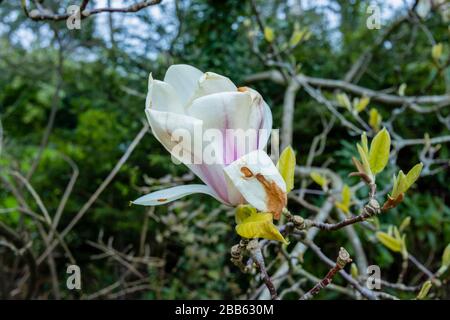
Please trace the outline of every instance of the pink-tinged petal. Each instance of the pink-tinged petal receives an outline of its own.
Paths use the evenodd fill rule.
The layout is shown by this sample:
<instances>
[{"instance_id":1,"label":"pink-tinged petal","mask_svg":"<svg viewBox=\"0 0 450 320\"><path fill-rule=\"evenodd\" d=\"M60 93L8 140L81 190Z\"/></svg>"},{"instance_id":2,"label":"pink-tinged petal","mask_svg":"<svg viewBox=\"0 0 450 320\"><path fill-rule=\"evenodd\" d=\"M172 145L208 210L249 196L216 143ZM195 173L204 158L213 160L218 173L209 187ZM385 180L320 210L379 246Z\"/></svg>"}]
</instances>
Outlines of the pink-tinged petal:
<instances>
[{"instance_id":1,"label":"pink-tinged petal","mask_svg":"<svg viewBox=\"0 0 450 320\"><path fill-rule=\"evenodd\" d=\"M163 146L179 161L185 163L202 163L202 148L195 148L194 141L197 137L196 135L200 134L201 139L202 127L202 121L192 117L180 114L169 112L164 112L151 109L145 109L146 115L154 135Z\"/></svg>"},{"instance_id":2,"label":"pink-tinged petal","mask_svg":"<svg viewBox=\"0 0 450 320\"><path fill-rule=\"evenodd\" d=\"M212 189L205 185L197 184L192 185L186 185L178 186L162 190L156 191L146 195L142 196L131 203L138 205L153 206L162 205L176 200L188 195L198 193L206 194L211 196L215 198L220 201L222 200Z\"/></svg>"},{"instance_id":3,"label":"pink-tinged petal","mask_svg":"<svg viewBox=\"0 0 450 320\"><path fill-rule=\"evenodd\" d=\"M184 109L178 96L174 88L170 84L157 80L153 80L151 73L149 76L148 88L148 92L145 104L146 108L152 109L160 111L164 111L178 113L184 113Z\"/></svg>"},{"instance_id":4,"label":"pink-tinged petal","mask_svg":"<svg viewBox=\"0 0 450 320\"><path fill-rule=\"evenodd\" d=\"M250 93L255 107L253 111L257 123L257 127L259 132L258 139L258 149L264 149L266 146L271 133L273 122L272 113L270 108L259 93L255 90L247 87L246 88Z\"/></svg>"},{"instance_id":5,"label":"pink-tinged petal","mask_svg":"<svg viewBox=\"0 0 450 320\"><path fill-rule=\"evenodd\" d=\"M274 218L278 219L282 211L286 204L286 186L284 181L279 172L268 155L263 150L256 150L244 156L232 163L224 169L225 173L245 199L250 204L262 212L270 212L274 214Z\"/></svg>"},{"instance_id":6,"label":"pink-tinged petal","mask_svg":"<svg viewBox=\"0 0 450 320\"><path fill-rule=\"evenodd\" d=\"M183 106L186 106L191 99L197 89L199 80L203 76L203 72L192 66L183 64L176 65L172 65L167 71L164 78L164 82L168 83L174 88L178 95L180 99Z\"/></svg>"},{"instance_id":7,"label":"pink-tinged petal","mask_svg":"<svg viewBox=\"0 0 450 320\"><path fill-rule=\"evenodd\" d=\"M206 184L214 190L224 203L229 203L228 189L223 170L223 163L206 163L203 158L203 151L206 144L202 144L202 121L192 117L175 113L163 112L150 109L146 109L146 114L154 135L160 142L172 155L175 159L184 164Z\"/></svg>"},{"instance_id":8,"label":"pink-tinged petal","mask_svg":"<svg viewBox=\"0 0 450 320\"><path fill-rule=\"evenodd\" d=\"M272 118L270 110L257 92L245 88L243 92L224 92L212 94L195 99L186 111L188 115L203 120L205 130L214 128L221 130L224 137L223 142L223 163L228 164L246 154L259 148L265 147L269 136L272 123Z\"/></svg>"}]
</instances>

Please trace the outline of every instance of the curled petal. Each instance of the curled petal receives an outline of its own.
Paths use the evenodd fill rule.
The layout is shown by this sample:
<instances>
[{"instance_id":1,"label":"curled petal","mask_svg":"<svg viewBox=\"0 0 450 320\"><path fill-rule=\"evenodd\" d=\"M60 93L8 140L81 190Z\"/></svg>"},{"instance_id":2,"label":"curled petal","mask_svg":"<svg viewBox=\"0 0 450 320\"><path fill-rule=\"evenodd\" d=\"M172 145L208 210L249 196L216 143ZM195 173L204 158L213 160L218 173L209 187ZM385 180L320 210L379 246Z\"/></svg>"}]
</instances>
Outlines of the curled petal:
<instances>
[{"instance_id":1,"label":"curled petal","mask_svg":"<svg viewBox=\"0 0 450 320\"><path fill-rule=\"evenodd\" d=\"M221 131L223 136L223 162L227 164L252 151L264 147L269 136L272 123L270 110L259 95L254 97L250 91L240 92L237 91L233 92L224 92L212 94L195 99L187 109L187 114L203 121L204 129L217 129Z\"/></svg>"},{"instance_id":2,"label":"curled petal","mask_svg":"<svg viewBox=\"0 0 450 320\"><path fill-rule=\"evenodd\" d=\"M216 93L225 92L236 92L237 88L230 79L221 75L211 72L205 72L200 78L198 82L198 86L196 90L192 99L195 99L204 96Z\"/></svg>"},{"instance_id":3,"label":"curled petal","mask_svg":"<svg viewBox=\"0 0 450 320\"><path fill-rule=\"evenodd\" d=\"M192 66L183 64L176 65L172 65L167 71L165 75L164 81L172 85L179 96L182 104L186 106L191 99L194 93L198 86L198 82L203 75L203 72Z\"/></svg>"},{"instance_id":4,"label":"curled petal","mask_svg":"<svg viewBox=\"0 0 450 320\"><path fill-rule=\"evenodd\" d=\"M146 109L146 114L154 135L171 154L174 159L184 164L206 184L214 190L224 203L233 204L238 198L234 187L228 185L223 170L223 166L222 162L212 163L206 163L203 156L204 146L202 143L202 121L198 119L185 115L167 112L163 112L150 109Z\"/></svg>"},{"instance_id":5,"label":"curled petal","mask_svg":"<svg viewBox=\"0 0 450 320\"><path fill-rule=\"evenodd\" d=\"M258 150L250 153L233 162L224 169L227 176L243 196L246 201L262 212L270 212L274 214L274 218L278 219L282 211L286 204L286 186L284 181L277 169L268 155L264 151Z\"/></svg>"},{"instance_id":6,"label":"curled petal","mask_svg":"<svg viewBox=\"0 0 450 320\"><path fill-rule=\"evenodd\" d=\"M178 160L184 163L201 163L202 161L201 155L202 149L195 150L194 141L196 131L201 133L202 121L198 119L184 115L175 113L158 111L151 109L146 109L146 114L153 133L163 146Z\"/></svg>"},{"instance_id":7,"label":"curled petal","mask_svg":"<svg viewBox=\"0 0 450 320\"><path fill-rule=\"evenodd\" d=\"M266 102L264 101L262 97L257 91L250 88L246 88L250 93L254 102L255 108L254 113L256 113L256 118L259 120L258 123L259 134L258 139L258 149L264 149L267 143L271 133L273 122L272 113L270 108Z\"/></svg>"},{"instance_id":8,"label":"curled petal","mask_svg":"<svg viewBox=\"0 0 450 320\"><path fill-rule=\"evenodd\" d=\"M178 113L185 113L183 108L180 100L174 88L170 84L157 80L153 80L151 73L149 77L148 89L148 93L146 99L145 107L149 109Z\"/></svg>"},{"instance_id":9,"label":"curled petal","mask_svg":"<svg viewBox=\"0 0 450 320\"><path fill-rule=\"evenodd\" d=\"M218 196L212 189L205 185L197 184L192 185L186 185L178 186L162 190L157 191L143 196L133 201L132 203L137 205L152 206L162 205L176 200L188 195L196 193L200 193L207 194L215 198L220 201L222 201Z\"/></svg>"}]
</instances>

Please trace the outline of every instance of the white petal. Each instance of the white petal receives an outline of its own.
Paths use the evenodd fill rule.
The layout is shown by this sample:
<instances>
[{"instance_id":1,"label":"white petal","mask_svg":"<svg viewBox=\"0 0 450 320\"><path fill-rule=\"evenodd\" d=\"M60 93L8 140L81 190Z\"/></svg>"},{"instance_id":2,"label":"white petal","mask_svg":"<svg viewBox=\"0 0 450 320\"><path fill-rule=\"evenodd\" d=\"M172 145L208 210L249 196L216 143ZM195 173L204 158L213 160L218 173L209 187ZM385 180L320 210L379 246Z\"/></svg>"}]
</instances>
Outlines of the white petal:
<instances>
[{"instance_id":1,"label":"white petal","mask_svg":"<svg viewBox=\"0 0 450 320\"><path fill-rule=\"evenodd\" d=\"M190 106L186 109L187 114L199 119L203 120L203 126L205 130L213 128L221 130L224 137L224 156L223 163L228 164L246 154L259 148L264 148L267 142L269 136L272 123L272 118L270 110L259 94L255 95L248 90L245 92L225 92L212 94L195 99Z\"/></svg>"},{"instance_id":2,"label":"white petal","mask_svg":"<svg viewBox=\"0 0 450 320\"><path fill-rule=\"evenodd\" d=\"M236 92L238 89L229 78L223 76L212 72L205 72L199 80L197 88L192 99L208 95L215 93L226 92Z\"/></svg>"},{"instance_id":3,"label":"white petal","mask_svg":"<svg viewBox=\"0 0 450 320\"><path fill-rule=\"evenodd\" d=\"M139 198L132 202L132 203L137 205L152 206L162 205L176 200L188 195L196 193L200 193L207 194L215 198L220 201L222 201L213 190L205 185L198 184L194 185L183 185L157 191L143 196Z\"/></svg>"},{"instance_id":4,"label":"white petal","mask_svg":"<svg viewBox=\"0 0 450 320\"><path fill-rule=\"evenodd\" d=\"M202 121L198 119L188 116L174 113L157 111L150 109L146 109L146 114L154 135L161 143L172 155L175 159L183 163L206 184L210 187L221 197L222 201L231 204L229 198L228 189L223 169L223 163L213 164L205 163L203 156L203 148L206 144L202 144Z\"/></svg>"},{"instance_id":5,"label":"white petal","mask_svg":"<svg viewBox=\"0 0 450 320\"><path fill-rule=\"evenodd\" d=\"M189 159L194 162L201 162L201 149L196 154L193 146L195 130L199 131L201 134L202 121L198 119L188 116L176 113L159 111L151 109L145 109L146 114L153 133L163 146L180 161L185 162L186 160L182 159L179 154L174 152L174 148L181 145L186 156L191 155ZM181 140L180 142L180 137L186 138Z\"/></svg>"},{"instance_id":6,"label":"white petal","mask_svg":"<svg viewBox=\"0 0 450 320\"><path fill-rule=\"evenodd\" d=\"M284 181L279 172L268 155L263 150L257 150L244 156L232 163L224 169L227 176L236 187L248 203L249 203L259 210L265 212L270 212L274 213L275 218L278 218L282 210L286 204L286 186Z\"/></svg>"},{"instance_id":7,"label":"white petal","mask_svg":"<svg viewBox=\"0 0 450 320\"><path fill-rule=\"evenodd\" d=\"M176 65L172 65L167 71L165 75L164 82L168 83L174 87L176 92L180 98L181 102L184 106L190 101L196 90L198 86L198 83L203 74L204 73L196 68L189 65L181 64Z\"/></svg>"},{"instance_id":8,"label":"white petal","mask_svg":"<svg viewBox=\"0 0 450 320\"><path fill-rule=\"evenodd\" d=\"M145 107L150 109L179 113L184 113L184 109L179 98L173 87L169 84L158 80L153 80L151 73L149 76L148 93L146 99Z\"/></svg>"},{"instance_id":9,"label":"white petal","mask_svg":"<svg viewBox=\"0 0 450 320\"><path fill-rule=\"evenodd\" d=\"M247 129L249 126L252 103L251 95L247 93L236 92L227 92L217 93L201 97L194 100L187 110L187 114L193 117L203 120L205 129L212 128L218 129L231 128L235 129L238 128Z\"/></svg>"},{"instance_id":10,"label":"white petal","mask_svg":"<svg viewBox=\"0 0 450 320\"><path fill-rule=\"evenodd\" d=\"M254 112L257 111L260 120L259 125L259 132L258 149L264 149L267 144L269 138L271 133L273 122L272 113L270 108L259 93L255 89L247 88L251 95L255 105L256 105Z\"/></svg>"}]
</instances>

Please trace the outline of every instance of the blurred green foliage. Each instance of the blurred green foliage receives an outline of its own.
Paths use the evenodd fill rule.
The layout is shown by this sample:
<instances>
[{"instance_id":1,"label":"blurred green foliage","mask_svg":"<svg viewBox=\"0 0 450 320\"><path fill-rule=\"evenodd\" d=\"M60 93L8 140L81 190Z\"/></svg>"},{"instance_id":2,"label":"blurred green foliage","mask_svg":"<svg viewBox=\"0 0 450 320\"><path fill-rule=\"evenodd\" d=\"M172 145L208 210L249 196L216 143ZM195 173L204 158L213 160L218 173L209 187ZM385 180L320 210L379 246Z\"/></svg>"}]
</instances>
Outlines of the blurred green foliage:
<instances>
[{"instance_id":1,"label":"blurred green foliage","mask_svg":"<svg viewBox=\"0 0 450 320\"><path fill-rule=\"evenodd\" d=\"M0 18L5 28L0 39L0 110L4 133L4 145L1 156L0 170L11 167L27 173L36 155L54 102L58 103L55 124L41 162L32 178L32 185L40 194L51 215L55 212L71 174L71 168L61 155L67 155L77 164L80 174L59 225L66 226L114 166L142 126L148 72L160 80L170 63L185 63L226 75L241 85L245 76L265 69L249 47L247 19L253 29L255 24L249 2L194 0L180 2L177 12L182 23L178 36L164 28L166 21L154 21L145 13L136 14L153 32L141 41L152 54L141 54L126 46L127 30L117 27L116 34L120 34L114 46L100 32L94 18L83 20L82 31L68 31L63 23L33 22L25 19L18 5L0 4ZM211 198L195 195L168 207L158 207L148 216L148 208L129 206L128 202L140 195L139 188L146 185L145 176L157 179L169 174L177 178L187 172L187 168L173 165L164 149L151 134L147 134L120 172L65 240L83 271L83 294L88 295L115 282L125 269L108 260L92 260L91 256L100 252L85 242L96 240L100 232L107 238L112 237L115 249L123 250L129 245L138 250L142 226L147 218L148 228L145 234L151 255L164 261L164 265L148 267L151 288L126 296L147 299L235 298L245 294L248 287L255 284L250 276L241 274L229 261L229 248L239 240L234 231L233 212L222 207ZM364 49L372 44L379 32L367 29L365 24L368 1L336 1L328 1L341 18L335 30L329 27L328 13L312 8L302 13L301 19L290 14L287 3L258 1L266 21L274 31L278 41L289 41L295 23L308 27L313 37L293 49L292 56L305 74L336 79L342 78ZM435 175L423 177L399 207L380 217L381 226L398 225L410 215L413 221L406 231L409 250L433 270L439 268L440 255L450 239L449 175L447 169ZM410 24L402 24L384 45L374 51L373 62L358 84L371 88L396 90L403 82L407 84L406 95L422 94L437 71L431 57L431 47L425 33L415 30L413 38ZM297 154L297 163L304 164L311 141L322 129L321 119L331 118L324 108L300 90L296 102L293 147ZM353 170L350 159L356 155L355 143L360 137L350 136L344 128L336 125L327 140L325 152L314 161L317 166L329 160L329 167L338 172L347 184L354 185L357 180L346 176ZM426 133L433 137L450 133L435 117L407 111L396 120L396 133L403 137L420 138ZM371 233L358 228L371 264L380 264L385 279L395 282L402 258L374 242ZM275 129L280 126L284 88L266 81L254 84L272 108ZM16 209L0 214L0 220L13 227L24 224L35 240L33 246L40 247L36 225ZM317 240L326 254L334 255L338 246L349 244L344 233L319 233ZM425 22L436 41L445 43L448 52L449 32L437 14ZM418 162L419 145L402 149L397 164L406 171ZM303 268L323 276L328 269L309 251L304 258ZM58 45L53 36L55 29L64 44L61 90L57 91ZM0 191L0 209L13 209L19 206L14 196L2 187ZM389 188L392 176L399 168L389 166L378 178L379 190ZM449 86L444 77L439 77L425 94L442 94ZM56 258L60 280L66 278L65 267L68 262L59 248ZM42 35L30 41L21 41L19 28ZM387 119L393 107L371 103ZM320 293L319 298L344 298L326 290ZM448 145L442 145L438 157L450 158ZM175 20L169 4L162 9L168 20ZM75 297L60 282L64 298ZM39 290L42 297L49 295L48 283ZM49 271L43 266L41 276L44 283ZM368 121L368 108L360 116ZM418 282L411 271L408 281ZM293 205L301 215L308 212ZM38 210L29 196L31 208ZM378 1L380 6L388 10L383 1ZM364 189L358 196L364 197Z\"/></svg>"}]
</instances>

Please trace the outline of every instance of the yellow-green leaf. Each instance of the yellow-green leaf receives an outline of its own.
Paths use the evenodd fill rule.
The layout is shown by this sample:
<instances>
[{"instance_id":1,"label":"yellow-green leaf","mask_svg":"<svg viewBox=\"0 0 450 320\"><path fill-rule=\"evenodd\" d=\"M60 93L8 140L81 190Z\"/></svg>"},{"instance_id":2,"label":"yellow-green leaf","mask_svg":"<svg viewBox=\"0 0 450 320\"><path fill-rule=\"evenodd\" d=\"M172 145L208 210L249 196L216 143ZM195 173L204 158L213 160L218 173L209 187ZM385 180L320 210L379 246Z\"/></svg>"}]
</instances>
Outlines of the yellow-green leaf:
<instances>
[{"instance_id":1,"label":"yellow-green leaf","mask_svg":"<svg viewBox=\"0 0 450 320\"><path fill-rule=\"evenodd\" d=\"M393 229L394 233L394 237L398 240L399 239L401 239L401 235L397 227L394 226Z\"/></svg>"},{"instance_id":2,"label":"yellow-green leaf","mask_svg":"<svg viewBox=\"0 0 450 320\"><path fill-rule=\"evenodd\" d=\"M348 207L350 204L352 193L350 187L346 184L345 183L341 194L342 198L342 203Z\"/></svg>"},{"instance_id":3,"label":"yellow-green leaf","mask_svg":"<svg viewBox=\"0 0 450 320\"><path fill-rule=\"evenodd\" d=\"M346 108L347 110L351 111L352 105L348 96L346 93L341 93L336 95L336 98L339 105Z\"/></svg>"},{"instance_id":4,"label":"yellow-green leaf","mask_svg":"<svg viewBox=\"0 0 450 320\"><path fill-rule=\"evenodd\" d=\"M442 266L450 267L450 242L446 247L443 253L442 258Z\"/></svg>"},{"instance_id":5,"label":"yellow-green leaf","mask_svg":"<svg viewBox=\"0 0 450 320\"><path fill-rule=\"evenodd\" d=\"M354 279L357 279L359 275L358 267L357 267L355 263L352 263L351 266L351 274Z\"/></svg>"},{"instance_id":6,"label":"yellow-green leaf","mask_svg":"<svg viewBox=\"0 0 450 320\"><path fill-rule=\"evenodd\" d=\"M274 40L274 33L273 29L267 26L264 29L264 36L266 40L266 41L271 42Z\"/></svg>"},{"instance_id":7,"label":"yellow-green leaf","mask_svg":"<svg viewBox=\"0 0 450 320\"><path fill-rule=\"evenodd\" d=\"M386 247L392 251L397 252L401 252L403 243L402 244L402 239L397 239L384 232L377 232L376 235L377 239Z\"/></svg>"},{"instance_id":8,"label":"yellow-green leaf","mask_svg":"<svg viewBox=\"0 0 450 320\"><path fill-rule=\"evenodd\" d=\"M253 212L253 213L236 226L236 232L242 237L251 239L254 238L261 238L283 242L284 244L288 244L277 228L273 223L273 215L270 213L261 213Z\"/></svg>"},{"instance_id":9,"label":"yellow-green leaf","mask_svg":"<svg viewBox=\"0 0 450 320\"><path fill-rule=\"evenodd\" d=\"M314 182L321 186L322 188L326 188L327 184L328 184L328 180L322 175L316 172L312 172L311 171L310 176Z\"/></svg>"},{"instance_id":10,"label":"yellow-green leaf","mask_svg":"<svg viewBox=\"0 0 450 320\"><path fill-rule=\"evenodd\" d=\"M354 104L354 107L355 109L358 113L366 109L366 108L370 102L370 98L368 97L362 97L361 99L357 100L356 99L356 104Z\"/></svg>"},{"instance_id":11,"label":"yellow-green leaf","mask_svg":"<svg viewBox=\"0 0 450 320\"><path fill-rule=\"evenodd\" d=\"M409 190L409 187L416 182L419 177L423 167L423 165L422 163L418 163L420 164L416 164L407 174L406 176L406 180Z\"/></svg>"},{"instance_id":12,"label":"yellow-green leaf","mask_svg":"<svg viewBox=\"0 0 450 320\"><path fill-rule=\"evenodd\" d=\"M416 298L416 299L421 300L426 298L432 286L432 282L429 280L423 284L419 293Z\"/></svg>"},{"instance_id":13,"label":"yellow-green leaf","mask_svg":"<svg viewBox=\"0 0 450 320\"><path fill-rule=\"evenodd\" d=\"M306 31L306 32L303 38L305 41L309 40L312 34L310 31Z\"/></svg>"},{"instance_id":14,"label":"yellow-green leaf","mask_svg":"<svg viewBox=\"0 0 450 320\"><path fill-rule=\"evenodd\" d=\"M443 45L442 43L438 43L432 47L432 58L437 62L441 58L443 51Z\"/></svg>"},{"instance_id":15,"label":"yellow-green leaf","mask_svg":"<svg viewBox=\"0 0 450 320\"><path fill-rule=\"evenodd\" d=\"M341 195L341 201L335 203L336 207L338 208L346 214L348 214L350 210L351 194L352 196L351 190L349 186L345 184L342 190Z\"/></svg>"},{"instance_id":16,"label":"yellow-green leaf","mask_svg":"<svg viewBox=\"0 0 450 320\"><path fill-rule=\"evenodd\" d=\"M370 167L373 174L376 174L382 171L385 167L389 159L390 146L391 142L390 136L387 130L385 128L377 134L374 138L371 143L370 149L369 156Z\"/></svg>"},{"instance_id":17,"label":"yellow-green leaf","mask_svg":"<svg viewBox=\"0 0 450 320\"><path fill-rule=\"evenodd\" d=\"M362 132L364 133L361 136L361 144L363 149L367 156L369 155L368 141L367 137L366 132Z\"/></svg>"},{"instance_id":18,"label":"yellow-green leaf","mask_svg":"<svg viewBox=\"0 0 450 320\"><path fill-rule=\"evenodd\" d=\"M444 250L444 251L442 255L442 260L441 265L437 272L437 277L441 276L443 274L447 271L450 266L450 243L449 243Z\"/></svg>"},{"instance_id":19,"label":"yellow-green leaf","mask_svg":"<svg viewBox=\"0 0 450 320\"><path fill-rule=\"evenodd\" d=\"M411 185L415 183L419 177L424 164L420 163L416 165L408 172L407 176L404 174L402 170L400 170L397 177L394 176L394 184L392 193L391 197L395 199L396 198L401 194L406 192L411 186Z\"/></svg>"},{"instance_id":20,"label":"yellow-green leaf","mask_svg":"<svg viewBox=\"0 0 450 320\"><path fill-rule=\"evenodd\" d=\"M407 182L406 177L402 170L400 170L394 184L392 193L391 197L394 199L396 199L400 194L404 193L407 189Z\"/></svg>"},{"instance_id":21,"label":"yellow-green leaf","mask_svg":"<svg viewBox=\"0 0 450 320\"><path fill-rule=\"evenodd\" d=\"M377 132L379 131L382 118L380 114L377 109L373 108L371 108L369 115L369 124L374 131Z\"/></svg>"},{"instance_id":22,"label":"yellow-green leaf","mask_svg":"<svg viewBox=\"0 0 450 320\"><path fill-rule=\"evenodd\" d=\"M370 167L370 163L368 158L368 154L364 151L363 146L362 148L360 144L357 144L357 147L365 173L370 177L372 177L372 172Z\"/></svg>"},{"instance_id":23,"label":"yellow-green leaf","mask_svg":"<svg viewBox=\"0 0 450 320\"><path fill-rule=\"evenodd\" d=\"M236 224L240 224L241 223L247 218L253 214L254 214L257 212L256 208L253 207L249 205L240 205L236 208L235 215L235 220Z\"/></svg>"},{"instance_id":24,"label":"yellow-green leaf","mask_svg":"<svg viewBox=\"0 0 450 320\"><path fill-rule=\"evenodd\" d=\"M287 146L281 154L278 162L277 167L286 184L286 191L289 192L293 189L294 185L294 179L296 160L294 151L291 146Z\"/></svg>"},{"instance_id":25,"label":"yellow-green leaf","mask_svg":"<svg viewBox=\"0 0 450 320\"><path fill-rule=\"evenodd\" d=\"M406 235L402 235L401 239L402 241L402 248L401 250L403 259L407 259L408 257L408 253L406 243Z\"/></svg>"},{"instance_id":26,"label":"yellow-green leaf","mask_svg":"<svg viewBox=\"0 0 450 320\"><path fill-rule=\"evenodd\" d=\"M292 35L290 39L289 44L292 47L294 47L298 45L298 44L304 37L307 32L307 29L304 29L300 30L295 30Z\"/></svg>"},{"instance_id":27,"label":"yellow-green leaf","mask_svg":"<svg viewBox=\"0 0 450 320\"><path fill-rule=\"evenodd\" d=\"M408 184L406 176L403 172L403 171L400 170L399 175L397 181L398 179L398 191L397 189L398 194L397 196L401 194L402 193L406 192L406 191L408 188Z\"/></svg>"},{"instance_id":28,"label":"yellow-green leaf","mask_svg":"<svg viewBox=\"0 0 450 320\"><path fill-rule=\"evenodd\" d=\"M340 202L335 202L335 206L342 211L347 214L349 212L349 208Z\"/></svg>"},{"instance_id":29,"label":"yellow-green leaf","mask_svg":"<svg viewBox=\"0 0 450 320\"><path fill-rule=\"evenodd\" d=\"M411 221L411 217L409 216L404 219L403 220L400 225L399 230L401 232L402 232L409 226Z\"/></svg>"},{"instance_id":30,"label":"yellow-green leaf","mask_svg":"<svg viewBox=\"0 0 450 320\"><path fill-rule=\"evenodd\" d=\"M407 86L405 83L402 83L399 88L398 90L398 94L401 96L404 96L405 94L405 93Z\"/></svg>"}]
</instances>

